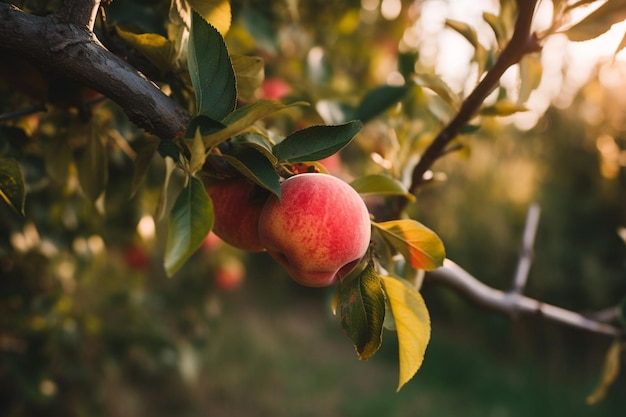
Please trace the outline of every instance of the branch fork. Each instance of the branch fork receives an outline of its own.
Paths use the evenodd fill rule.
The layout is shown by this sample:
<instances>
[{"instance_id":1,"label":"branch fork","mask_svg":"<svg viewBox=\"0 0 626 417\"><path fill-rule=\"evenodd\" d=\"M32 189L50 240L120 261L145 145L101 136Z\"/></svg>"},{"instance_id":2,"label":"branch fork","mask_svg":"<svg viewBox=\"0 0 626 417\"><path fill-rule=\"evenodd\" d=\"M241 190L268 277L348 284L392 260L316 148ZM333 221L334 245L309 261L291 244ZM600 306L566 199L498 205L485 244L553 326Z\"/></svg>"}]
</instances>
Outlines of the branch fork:
<instances>
[{"instance_id":1,"label":"branch fork","mask_svg":"<svg viewBox=\"0 0 626 417\"><path fill-rule=\"evenodd\" d=\"M149 132L166 139L172 138L185 129L191 118L190 114L162 91L135 68L103 47L92 31L100 1L66 0L57 12L45 17L31 15L10 4L0 3L0 51L6 51L22 57L32 62L44 71L51 71L67 77L99 92L108 97L122 107L133 123Z\"/></svg>"}]
</instances>

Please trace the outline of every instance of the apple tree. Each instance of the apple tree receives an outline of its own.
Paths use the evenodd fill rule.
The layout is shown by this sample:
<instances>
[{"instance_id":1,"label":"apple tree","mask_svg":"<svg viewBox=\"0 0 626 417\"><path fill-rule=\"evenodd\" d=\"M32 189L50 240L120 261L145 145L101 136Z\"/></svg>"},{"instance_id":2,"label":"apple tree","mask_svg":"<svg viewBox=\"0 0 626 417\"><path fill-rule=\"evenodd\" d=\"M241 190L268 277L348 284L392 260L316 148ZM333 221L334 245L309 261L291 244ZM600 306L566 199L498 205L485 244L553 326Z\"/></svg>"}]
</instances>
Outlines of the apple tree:
<instances>
[{"instance_id":1,"label":"apple tree","mask_svg":"<svg viewBox=\"0 0 626 417\"><path fill-rule=\"evenodd\" d=\"M3 97L0 102L1 289L0 350L36 358L34 368L47 366L44 352L31 352L42 339L54 346L55 325L84 330L84 343L95 348L108 314L125 314L97 300L84 299L76 289L87 285L121 299L132 298L149 276L167 276L172 287L181 273L196 275L192 290L167 288L184 303L202 305L208 284L201 281L208 268L220 279L213 284L224 289L239 285L244 268L240 251L268 252L297 282L310 286L334 286L333 311L360 359L367 360L379 351L384 330L396 332L399 346L399 390L412 379L423 363L430 336L430 314L421 292L423 283L440 283L488 309L511 314L533 315L612 338L604 375L591 401L601 398L616 376L623 347L624 324L614 316L585 316L523 295L540 211L534 205L528 212L523 251L510 292L489 287L448 258L438 231L421 220L420 198L425 189L441 185L438 162L471 151L473 136L511 116L531 109L530 98L542 79L542 48L550 38L565 35L572 42L595 38L626 17L626 6L620 1L514 0L500 0L496 12L483 12L483 32L463 21L445 19L446 30L461 36L473 51L470 61L454 64L467 67L463 87L450 86L422 56L416 23L420 22L422 2L394 1L262 3L219 0L125 1L32 0L0 3L0 48ZM38 371L17 360L15 373L25 381L38 381ZM549 22L538 28L539 6L551 8ZM516 88L505 88L501 79L516 68ZM121 276L95 283L86 277L96 269L102 275ZM199 269L197 255L204 251L211 258ZM147 340L159 333L157 327L141 332ZM218 237L230 244L215 250ZM124 343L109 334L112 347ZM0 367L3 377L14 372ZM612 311L623 313L623 302ZM587 6L602 3L589 13Z\"/></svg>"}]
</instances>

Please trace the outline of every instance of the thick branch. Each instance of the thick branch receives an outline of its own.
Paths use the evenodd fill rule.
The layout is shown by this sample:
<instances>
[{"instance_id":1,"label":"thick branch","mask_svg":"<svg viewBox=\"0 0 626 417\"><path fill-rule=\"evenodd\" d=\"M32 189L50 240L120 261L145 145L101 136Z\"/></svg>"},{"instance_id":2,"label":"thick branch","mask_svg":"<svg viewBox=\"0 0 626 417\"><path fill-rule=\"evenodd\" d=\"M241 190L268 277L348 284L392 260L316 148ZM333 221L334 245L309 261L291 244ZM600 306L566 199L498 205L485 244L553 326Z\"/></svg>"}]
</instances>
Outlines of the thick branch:
<instances>
[{"instance_id":1,"label":"thick branch","mask_svg":"<svg viewBox=\"0 0 626 417\"><path fill-rule=\"evenodd\" d=\"M12 5L0 3L0 48L22 56L47 70L58 73L97 91L108 97L122 107L134 124L162 138L172 138L185 129L190 119L189 113L167 96L155 85L131 66L111 53L102 46L92 32L83 26L69 23L55 14L47 17L39 17L25 13Z\"/></svg>"},{"instance_id":2,"label":"thick branch","mask_svg":"<svg viewBox=\"0 0 626 417\"><path fill-rule=\"evenodd\" d=\"M486 98L497 86L501 77L509 67L519 62L524 55L539 49L536 37L530 33L532 20L537 2L537 0L517 0L518 14L513 36L498 58L496 62L476 87L464 101L458 113L438 135L425 151L420 160L413 169L410 192L415 193L424 180L424 175L434 163L445 151L446 146L458 135L460 131L471 119L475 115Z\"/></svg>"},{"instance_id":3,"label":"thick branch","mask_svg":"<svg viewBox=\"0 0 626 417\"><path fill-rule=\"evenodd\" d=\"M92 31L94 26L97 14L100 4L100 0L64 0L63 4L56 14L62 20L69 23L73 23Z\"/></svg>"},{"instance_id":4,"label":"thick branch","mask_svg":"<svg viewBox=\"0 0 626 417\"><path fill-rule=\"evenodd\" d=\"M558 307L515 293L507 293L490 287L481 282L450 260L446 259L443 267L426 274L425 282L442 284L456 291L471 301L485 308L513 315L519 314L539 316L549 320L592 332L615 336L624 336L624 330L615 326L589 318L577 313Z\"/></svg>"}]
</instances>

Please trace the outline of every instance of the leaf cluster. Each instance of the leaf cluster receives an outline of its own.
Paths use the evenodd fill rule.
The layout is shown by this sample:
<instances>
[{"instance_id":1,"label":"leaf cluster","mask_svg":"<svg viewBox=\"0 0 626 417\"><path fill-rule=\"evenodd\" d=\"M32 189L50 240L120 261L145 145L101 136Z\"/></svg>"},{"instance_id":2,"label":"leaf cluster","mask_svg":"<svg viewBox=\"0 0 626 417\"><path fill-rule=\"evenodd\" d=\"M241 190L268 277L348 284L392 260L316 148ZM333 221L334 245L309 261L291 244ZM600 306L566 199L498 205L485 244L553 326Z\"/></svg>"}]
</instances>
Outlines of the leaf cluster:
<instances>
[{"instance_id":1,"label":"leaf cluster","mask_svg":"<svg viewBox=\"0 0 626 417\"><path fill-rule=\"evenodd\" d=\"M168 22L160 33L146 33L119 25L101 28L147 60L157 71L156 81L194 115L186 129L174 138L145 138L129 146L117 131L129 137L137 133L118 126L116 111L83 121L82 114L74 112L71 121L52 113L47 122L63 127L50 136L43 125L37 133L44 149L44 169L50 178L62 184L75 177L82 193L94 207L101 204L108 182L113 148L120 148L135 163L128 193L135 195L160 155L165 167L160 196L154 199L156 218L167 217L168 231L164 260L165 273L171 277L192 257L213 227L213 204L205 189L205 178L244 177L279 198L281 180L304 170L324 170L318 162L343 150L365 129L384 129L384 140L359 144L359 152L367 159L351 184L371 205L373 237L369 255L359 269L340 283L334 308L360 359L368 359L379 350L383 329L397 331L400 351L400 388L415 374L421 365L430 334L430 319L420 292L422 273L442 266L445 256L444 245L435 233L417 221L406 219L402 208L417 199L408 174L442 129L468 108L467 100L430 69L421 67L417 51L403 52L398 67L403 83L358 87L360 96L357 101L328 93L332 60L346 59L339 54L330 58L322 49L319 60L305 68L315 84L307 86L313 107L306 101L257 99L255 94L264 77L264 63L261 57L232 54L224 38L231 28L231 7L229 1L174 0L167 9ZM477 131L486 119L523 112L530 95L539 86L543 70L537 44L519 60L519 88L514 96L500 87L490 102L479 102L448 144L435 158L469 147L466 138ZM466 23L447 19L446 28L462 36L474 49L472 63L478 68L476 82L488 75L499 53L512 38L520 1L501 0L499 14L482 14L494 37L491 45L482 44L475 29ZM567 23L571 12L595 2L587 0L573 2L554 0L553 26L532 40L538 43L554 33L564 33L571 41L582 41L599 36L626 16L624 1L608 0L576 24ZM26 213L27 173L19 156L0 148L0 197L11 209L22 215ZM275 52L277 32L260 23L264 18L247 9L240 17L251 33L259 35L256 43L241 35L240 43L261 44ZM293 126L280 132L267 128L265 121L289 112L317 112L315 123ZM353 35L363 28L348 6L338 28L344 35ZM379 215L380 201L391 206L391 215ZM349 80L358 67L348 65L344 78ZM611 365L603 384L608 385L614 376ZM3 135L13 138L16 132L5 129ZM626 34L615 52L626 46ZM320 35L316 42L333 41ZM350 46L352 54L364 49Z\"/></svg>"}]
</instances>

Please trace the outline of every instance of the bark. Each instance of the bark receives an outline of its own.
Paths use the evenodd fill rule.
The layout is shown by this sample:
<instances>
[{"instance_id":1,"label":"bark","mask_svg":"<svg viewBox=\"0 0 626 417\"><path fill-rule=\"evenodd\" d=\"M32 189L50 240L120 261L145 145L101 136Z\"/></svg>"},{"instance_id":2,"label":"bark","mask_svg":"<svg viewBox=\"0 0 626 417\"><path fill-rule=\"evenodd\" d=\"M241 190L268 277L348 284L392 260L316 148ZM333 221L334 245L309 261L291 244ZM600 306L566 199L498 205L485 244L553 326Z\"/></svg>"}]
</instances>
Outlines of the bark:
<instances>
[{"instance_id":1,"label":"bark","mask_svg":"<svg viewBox=\"0 0 626 417\"><path fill-rule=\"evenodd\" d=\"M31 15L10 4L0 3L0 57L3 50L23 57L45 70L57 73L95 90L109 98L121 106L133 123L151 133L165 139L174 137L185 129L191 117L189 113L161 91L157 86L130 65L103 47L89 27L93 22L93 14L84 8L80 9L67 7L61 8L59 12L45 17ZM79 22L67 21L72 18L76 18Z\"/></svg>"}]
</instances>

